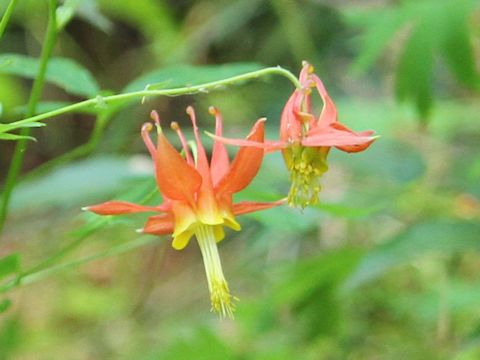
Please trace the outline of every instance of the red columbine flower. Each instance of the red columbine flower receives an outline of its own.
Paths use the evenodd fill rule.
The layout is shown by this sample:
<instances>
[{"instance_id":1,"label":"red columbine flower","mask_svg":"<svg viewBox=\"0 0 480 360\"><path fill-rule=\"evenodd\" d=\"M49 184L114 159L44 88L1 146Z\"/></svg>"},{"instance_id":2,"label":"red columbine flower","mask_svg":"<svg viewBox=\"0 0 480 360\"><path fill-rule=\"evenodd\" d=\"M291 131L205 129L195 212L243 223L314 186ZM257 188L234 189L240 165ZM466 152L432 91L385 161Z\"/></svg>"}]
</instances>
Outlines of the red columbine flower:
<instances>
[{"instance_id":1,"label":"red columbine flower","mask_svg":"<svg viewBox=\"0 0 480 360\"><path fill-rule=\"evenodd\" d=\"M373 131L354 132L338 121L336 107L318 76L313 73L314 69L310 64L304 61L299 80L302 87L295 90L288 100L281 114L280 141L267 141L262 143L244 140L221 138L217 136L211 136L216 139L228 144L244 146L261 147L268 151L282 150L285 161L290 173L292 183L288 198L289 205L304 207L311 204L315 204L318 200L318 194L321 188L320 183L321 177L328 169L326 158L332 146L340 150L351 153L365 150L377 137L373 135ZM323 101L323 108L318 118L312 113L311 95L313 87L317 90Z\"/></svg>"},{"instance_id":2,"label":"red columbine flower","mask_svg":"<svg viewBox=\"0 0 480 360\"><path fill-rule=\"evenodd\" d=\"M232 195L246 187L256 175L263 159L263 149L258 147L241 147L232 163L222 142L214 142L210 163L201 141L193 107L188 107L187 112L192 121L196 145L191 153L186 140L177 123L172 123L170 127L177 132L183 147L184 157L172 146L163 133L158 114L152 110L152 115L157 129L157 146L155 147L149 134L153 127L151 123L144 123L141 134L154 162L157 183L164 200L160 206L144 206L121 201L112 201L88 207L84 209L102 215L115 215L142 212L158 212L162 214L149 217L141 232L156 235L173 234L173 248L180 250L186 246L193 235L197 238L203 257L211 298L212 310L219 313L221 317L232 317L235 306L223 273L216 243L224 238L224 226L238 231L241 227L234 216L266 209L281 204L281 201L267 203L261 202L245 202L233 203ZM264 118L256 122L246 140L264 143ZM216 117L216 136L222 136L222 116L216 108L210 107L210 113Z\"/></svg>"}]
</instances>

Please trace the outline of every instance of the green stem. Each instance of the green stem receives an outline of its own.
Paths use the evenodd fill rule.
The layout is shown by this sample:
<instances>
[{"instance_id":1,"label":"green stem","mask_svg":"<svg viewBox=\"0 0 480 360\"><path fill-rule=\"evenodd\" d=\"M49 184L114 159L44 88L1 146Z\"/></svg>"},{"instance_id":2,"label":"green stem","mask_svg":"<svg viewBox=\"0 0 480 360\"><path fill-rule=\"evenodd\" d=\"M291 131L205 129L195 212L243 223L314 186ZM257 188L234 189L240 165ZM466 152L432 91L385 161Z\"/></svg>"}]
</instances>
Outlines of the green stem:
<instances>
[{"instance_id":1,"label":"green stem","mask_svg":"<svg viewBox=\"0 0 480 360\"><path fill-rule=\"evenodd\" d=\"M44 80L49 60L53 51L57 35L56 24L56 16L57 0L49 0L49 15L46 35L42 49L40 60L40 64L38 72L33 84L28 104L26 116L28 117L34 114L43 89ZM25 152L27 143L27 139L22 139L17 142L14 152L12 160L6 179L3 192L1 197L0 212L0 232L2 231L6 218L8 210L9 201L23 162ZM30 128L22 128L20 134L24 136L28 136L30 132Z\"/></svg>"},{"instance_id":2,"label":"green stem","mask_svg":"<svg viewBox=\"0 0 480 360\"><path fill-rule=\"evenodd\" d=\"M15 123L20 125L32 122L43 120L63 114L94 106L104 106L118 102L133 100L146 97L155 96L175 96L199 93L222 88L227 85L231 85L240 82L250 80L264 76L274 74L282 75L289 79L297 88L301 88L299 81L291 72L279 66L275 67L270 67L225 79L220 80L197 85L171 89L155 90L144 90L116 95L108 96L104 97L100 96L70 105L38 115L29 117Z\"/></svg>"},{"instance_id":3,"label":"green stem","mask_svg":"<svg viewBox=\"0 0 480 360\"><path fill-rule=\"evenodd\" d=\"M11 0L0 22L0 39L1 39L8 23L11 16L18 0Z\"/></svg>"}]
</instances>

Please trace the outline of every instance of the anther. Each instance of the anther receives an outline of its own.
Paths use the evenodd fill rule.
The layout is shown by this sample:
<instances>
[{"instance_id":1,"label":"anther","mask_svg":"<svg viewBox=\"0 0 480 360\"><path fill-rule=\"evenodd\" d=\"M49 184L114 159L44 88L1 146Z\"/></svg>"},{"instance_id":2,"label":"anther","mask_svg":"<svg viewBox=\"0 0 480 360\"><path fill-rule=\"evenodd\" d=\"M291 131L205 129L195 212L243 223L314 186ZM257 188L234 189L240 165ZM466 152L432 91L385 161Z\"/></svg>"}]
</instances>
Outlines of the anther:
<instances>
[{"instance_id":1,"label":"anther","mask_svg":"<svg viewBox=\"0 0 480 360\"><path fill-rule=\"evenodd\" d=\"M219 111L218 110L216 107L212 106L210 106L208 110L210 114L215 116L216 115L217 115Z\"/></svg>"},{"instance_id":2,"label":"anther","mask_svg":"<svg viewBox=\"0 0 480 360\"><path fill-rule=\"evenodd\" d=\"M144 123L142 126L142 132L150 132L153 128L153 127L152 123L147 122L149 123Z\"/></svg>"}]
</instances>

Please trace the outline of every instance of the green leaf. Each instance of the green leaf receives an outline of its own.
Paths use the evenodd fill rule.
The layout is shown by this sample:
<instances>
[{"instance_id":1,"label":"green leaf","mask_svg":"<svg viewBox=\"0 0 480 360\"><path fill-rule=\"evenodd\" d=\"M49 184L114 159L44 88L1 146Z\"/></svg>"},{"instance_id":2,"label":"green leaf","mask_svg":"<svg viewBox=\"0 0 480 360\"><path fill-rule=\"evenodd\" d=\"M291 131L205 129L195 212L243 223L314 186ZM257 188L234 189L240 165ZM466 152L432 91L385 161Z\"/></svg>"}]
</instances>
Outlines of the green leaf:
<instances>
[{"instance_id":1,"label":"green leaf","mask_svg":"<svg viewBox=\"0 0 480 360\"><path fill-rule=\"evenodd\" d=\"M105 32L109 32L112 28L112 23L106 17L102 15L98 8L97 1L95 0L65 0L63 4L57 8L56 16L57 18L57 29L62 29L74 16L78 16L84 19L99 29Z\"/></svg>"},{"instance_id":2,"label":"green leaf","mask_svg":"<svg viewBox=\"0 0 480 360\"><path fill-rule=\"evenodd\" d=\"M427 118L433 102L432 93L433 61L434 61L432 45L429 38L431 29L425 26L417 28L410 37L404 49L396 71L396 92L397 98L401 101L408 99L414 102L422 118Z\"/></svg>"},{"instance_id":3,"label":"green leaf","mask_svg":"<svg viewBox=\"0 0 480 360\"><path fill-rule=\"evenodd\" d=\"M46 125L43 123L37 122L31 121L33 122L24 123L12 122L14 123L2 124L0 122L0 133L2 133L17 129L23 128L42 127Z\"/></svg>"},{"instance_id":4,"label":"green leaf","mask_svg":"<svg viewBox=\"0 0 480 360\"><path fill-rule=\"evenodd\" d=\"M95 97L100 91L98 84L88 70L87 70L73 60L66 58L53 58L49 61L46 76L46 80L58 86L71 94L86 97ZM39 59L19 54L2 54L0 57L0 72L10 74L16 75L31 79L35 78L39 67Z\"/></svg>"},{"instance_id":5,"label":"green leaf","mask_svg":"<svg viewBox=\"0 0 480 360\"><path fill-rule=\"evenodd\" d=\"M471 88L479 88L479 75L475 67L475 59L471 41L471 31L469 18L474 11L479 6L479 2L474 0L443 0L441 4L434 0L423 0L421 1L404 1L399 4L385 9L361 11L355 9L355 13L346 11L346 18L351 24L364 27L365 31L358 59L354 64L352 69L356 71L364 70L371 65L387 47L388 42L393 38L398 29L405 28L403 51L400 54L395 78L396 94L398 99L412 101L423 120L427 118L433 102L433 88L432 84L434 61L437 55L441 55L456 78L465 85Z\"/></svg>"},{"instance_id":6,"label":"green leaf","mask_svg":"<svg viewBox=\"0 0 480 360\"><path fill-rule=\"evenodd\" d=\"M7 133L0 133L0 140L10 140L17 141L22 139L33 140L31 141L36 141L36 139L34 137L28 136L19 135Z\"/></svg>"},{"instance_id":7,"label":"green leaf","mask_svg":"<svg viewBox=\"0 0 480 360\"><path fill-rule=\"evenodd\" d=\"M7 299L2 299L4 300L0 301L0 313L4 312L9 309L12 304L11 300Z\"/></svg>"},{"instance_id":8,"label":"green leaf","mask_svg":"<svg viewBox=\"0 0 480 360\"><path fill-rule=\"evenodd\" d=\"M456 1L450 3L448 7L448 16L445 17L445 22L448 30L443 37L440 50L452 72L460 82L469 87L474 88L478 86L478 75L475 68L475 56L470 39L469 28L469 18L472 9L468 1Z\"/></svg>"},{"instance_id":9,"label":"green leaf","mask_svg":"<svg viewBox=\"0 0 480 360\"><path fill-rule=\"evenodd\" d=\"M388 9L370 13L372 22L360 39L361 49L356 61L352 65L352 71L356 73L364 72L370 67L383 51L396 32L400 30L403 24L404 20L403 14L393 9ZM352 18L350 21L355 22Z\"/></svg>"},{"instance_id":10,"label":"green leaf","mask_svg":"<svg viewBox=\"0 0 480 360\"><path fill-rule=\"evenodd\" d=\"M480 224L465 222L443 222L435 220L418 224L404 231L389 241L378 246L364 256L354 273L350 276L345 285L345 290L352 290L371 280L375 279L394 267L407 262L415 258L426 254L433 253L451 254L468 250L480 250L480 242L477 235L480 234Z\"/></svg>"},{"instance_id":11,"label":"green leaf","mask_svg":"<svg viewBox=\"0 0 480 360\"><path fill-rule=\"evenodd\" d=\"M174 88L188 86L192 86L204 83L215 81L261 69L263 66L256 63L232 63L230 64L203 66L181 65L177 65L156 70L142 76L127 85L123 92L127 92L143 90L148 86L149 89L155 89Z\"/></svg>"},{"instance_id":12,"label":"green leaf","mask_svg":"<svg viewBox=\"0 0 480 360\"><path fill-rule=\"evenodd\" d=\"M20 258L18 253L14 253L0 258L0 279L6 276L19 271L20 265Z\"/></svg>"},{"instance_id":13,"label":"green leaf","mask_svg":"<svg viewBox=\"0 0 480 360\"><path fill-rule=\"evenodd\" d=\"M85 206L109 197L132 184L135 179L143 179L146 175L151 176L151 171L139 171L135 165L137 161L143 166L142 160L123 157L109 156L99 156L68 164L40 177L25 181L18 185L13 192L11 204L13 210L36 207L53 206ZM148 169L149 162L145 160Z\"/></svg>"}]
</instances>

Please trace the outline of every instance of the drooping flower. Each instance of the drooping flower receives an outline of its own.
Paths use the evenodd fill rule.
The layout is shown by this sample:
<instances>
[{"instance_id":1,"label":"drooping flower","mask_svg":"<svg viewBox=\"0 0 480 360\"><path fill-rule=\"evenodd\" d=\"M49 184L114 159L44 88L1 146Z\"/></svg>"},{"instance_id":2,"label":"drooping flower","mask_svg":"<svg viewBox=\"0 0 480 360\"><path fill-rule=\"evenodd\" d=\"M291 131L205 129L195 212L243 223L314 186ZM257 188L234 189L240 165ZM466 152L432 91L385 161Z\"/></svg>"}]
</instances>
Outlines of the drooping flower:
<instances>
[{"instance_id":1,"label":"drooping flower","mask_svg":"<svg viewBox=\"0 0 480 360\"><path fill-rule=\"evenodd\" d=\"M288 198L288 205L295 207L305 207L318 202L318 197L321 187L321 177L328 170L327 157L332 146L340 150L351 153L363 151L377 138L372 131L355 132L338 122L337 111L334 103L328 94L321 80L314 72L314 67L305 61L299 77L301 88L296 89L288 100L281 114L279 141L266 141L262 143L249 140L231 139L223 138L215 135L211 137L228 144L263 148L267 151L281 150L291 177L291 186ZM315 88L323 101L323 108L318 118L312 113L312 90Z\"/></svg>"},{"instance_id":2,"label":"drooping flower","mask_svg":"<svg viewBox=\"0 0 480 360\"><path fill-rule=\"evenodd\" d=\"M212 311L216 312L222 317L233 317L235 299L231 294L223 273L216 243L224 238L224 225L236 231L242 229L235 216L273 207L282 204L282 200L275 202L245 202L233 203L233 195L246 187L256 175L262 162L264 153L263 148L253 147L241 147L231 163L226 149L223 143L216 141L213 146L210 163L201 141L193 107L188 107L187 112L192 122L196 144L191 151L178 124L173 122L170 127L178 133L183 149L184 157L173 147L163 133L158 114L153 110L151 115L157 128L157 147L153 143L149 134L153 127L151 123L145 123L142 128L141 135L154 162L157 185L164 201L160 206L146 206L120 201L111 201L88 207L83 209L102 215L116 215L143 212L159 212L159 215L150 216L140 232L158 235L172 234L173 239L172 246L178 250L185 248L191 237L195 235L202 253L211 299ZM260 119L254 125L246 140L262 143L264 139L264 119ZM209 112L216 117L216 135L222 137L222 118L220 112L212 106Z\"/></svg>"}]
</instances>

